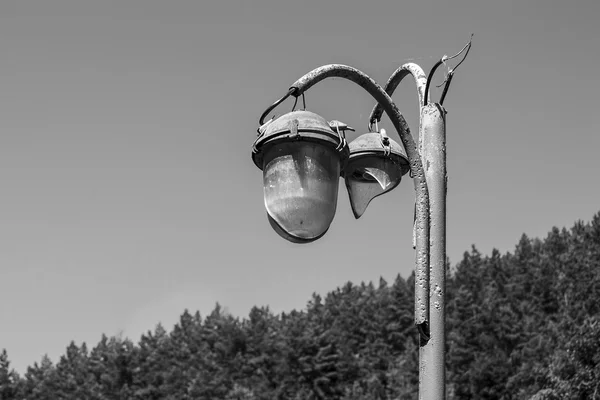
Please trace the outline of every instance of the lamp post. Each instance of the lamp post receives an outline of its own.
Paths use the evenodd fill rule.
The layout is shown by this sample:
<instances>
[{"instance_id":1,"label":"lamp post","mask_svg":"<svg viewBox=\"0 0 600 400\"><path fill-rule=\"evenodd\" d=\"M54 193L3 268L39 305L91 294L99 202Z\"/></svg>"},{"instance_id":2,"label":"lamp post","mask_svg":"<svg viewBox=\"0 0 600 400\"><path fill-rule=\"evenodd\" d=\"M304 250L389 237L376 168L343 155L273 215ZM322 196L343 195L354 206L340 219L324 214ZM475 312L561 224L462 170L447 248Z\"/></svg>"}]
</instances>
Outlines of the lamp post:
<instances>
[{"instance_id":1,"label":"lamp post","mask_svg":"<svg viewBox=\"0 0 600 400\"><path fill-rule=\"evenodd\" d=\"M412 63L405 64L392 74L384 89L364 73L352 67L338 64L327 65L314 69L295 82L284 96L267 109L260 118L257 138L252 149L253 162L263 171L265 204L269 221L279 235L295 243L310 243L325 234L335 215L339 175L344 178L355 218L360 218L372 199L395 188L408 171L413 179L416 197L413 247L416 251L415 282L415 321L419 334L419 400L445 399L445 348L446 182L446 155L445 136L446 112L442 104L454 71L449 72L440 103L428 103L430 79L438 66L452 57L443 57L433 68L428 79L420 67ZM296 100L314 85L323 80L331 77L344 78L357 84L367 91L377 102L369 117L369 132L347 144L344 131L353 129L337 120L329 121L307 110L293 111L278 118L263 122L267 115L287 98L293 96ZM413 139L406 121L390 97L402 79L409 74L413 76L417 87L420 109L420 121L418 146ZM394 142L378 124L383 112L388 115L400 138L401 144ZM461 52L470 48L470 41Z\"/></svg>"}]
</instances>

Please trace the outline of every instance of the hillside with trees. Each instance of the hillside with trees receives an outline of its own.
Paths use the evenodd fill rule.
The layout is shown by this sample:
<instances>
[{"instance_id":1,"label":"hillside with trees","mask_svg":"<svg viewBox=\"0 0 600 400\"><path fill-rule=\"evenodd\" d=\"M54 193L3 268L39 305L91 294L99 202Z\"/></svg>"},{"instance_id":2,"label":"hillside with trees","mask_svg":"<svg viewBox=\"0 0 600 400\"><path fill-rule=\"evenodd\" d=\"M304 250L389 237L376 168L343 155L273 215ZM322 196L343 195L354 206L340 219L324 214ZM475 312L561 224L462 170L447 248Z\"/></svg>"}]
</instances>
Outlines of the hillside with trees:
<instances>
[{"instance_id":1,"label":"hillside with trees","mask_svg":"<svg viewBox=\"0 0 600 400\"><path fill-rule=\"evenodd\" d=\"M314 293L304 310L275 314L265 307L254 307L246 318L234 318L217 305L210 315L203 316L185 311L170 332L160 325L143 335L137 343L125 338L103 336L93 347L71 343L55 364L46 356L20 376L12 370L6 350L0 353L0 400L108 399L198 399L205 400L338 399L342 400L416 399L418 380L418 343L413 321L413 275L405 279L399 276L392 282L346 284L323 296ZM545 239L531 239L523 235L512 253L483 255L473 247L456 266L448 267L447 296L447 372L449 399L600 399L600 216L598 212L589 223L578 222L570 229L552 229Z\"/></svg>"}]
</instances>

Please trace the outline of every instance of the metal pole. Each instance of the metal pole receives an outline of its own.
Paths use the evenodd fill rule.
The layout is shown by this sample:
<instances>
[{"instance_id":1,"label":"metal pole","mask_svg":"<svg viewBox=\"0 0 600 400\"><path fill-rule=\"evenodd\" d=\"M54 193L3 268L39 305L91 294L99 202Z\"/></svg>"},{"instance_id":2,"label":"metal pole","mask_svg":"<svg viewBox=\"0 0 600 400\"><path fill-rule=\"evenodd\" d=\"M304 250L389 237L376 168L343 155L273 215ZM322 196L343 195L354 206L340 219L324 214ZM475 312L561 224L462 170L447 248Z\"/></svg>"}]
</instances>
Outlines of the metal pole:
<instances>
[{"instance_id":1,"label":"metal pole","mask_svg":"<svg viewBox=\"0 0 600 400\"><path fill-rule=\"evenodd\" d=\"M419 399L424 400L445 400L445 305L446 257L446 194L447 190L445 112L444 108L439 104L426 104L421 110L421 118L422 124L420 133L422 140L421 156L430 196L430 246L429 317L429 340L420 347L420 360Z\"/></svg>"}]
</instances>

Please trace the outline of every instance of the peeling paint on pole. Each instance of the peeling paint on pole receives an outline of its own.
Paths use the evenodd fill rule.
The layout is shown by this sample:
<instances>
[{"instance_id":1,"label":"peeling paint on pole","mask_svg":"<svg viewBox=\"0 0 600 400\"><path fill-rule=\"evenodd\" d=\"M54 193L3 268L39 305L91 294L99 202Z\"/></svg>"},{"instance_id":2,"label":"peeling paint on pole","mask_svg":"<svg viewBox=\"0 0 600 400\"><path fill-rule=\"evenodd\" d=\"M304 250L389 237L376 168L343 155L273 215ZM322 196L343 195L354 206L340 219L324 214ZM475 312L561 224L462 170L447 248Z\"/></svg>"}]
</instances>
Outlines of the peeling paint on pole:
<instances>
[{"instance_id":1,"label":"peeling paint on pole","mask_svg":"<svg viewBox=\"0 0 600 400\"><path fill-rule=\"evenodd\" d=\"M447 177L446 162L446 152L445 111L440 104L428 104L422 108L421 118L422 124L422 160L425 167L425 172L430 198L430 274L429 278L430 292L430 339L422 348L422 370L423 376L420 380L419 399L424 400L436 400L445 399L445 293L446 271L446 188Z\"/></svg>"}]
</instances>

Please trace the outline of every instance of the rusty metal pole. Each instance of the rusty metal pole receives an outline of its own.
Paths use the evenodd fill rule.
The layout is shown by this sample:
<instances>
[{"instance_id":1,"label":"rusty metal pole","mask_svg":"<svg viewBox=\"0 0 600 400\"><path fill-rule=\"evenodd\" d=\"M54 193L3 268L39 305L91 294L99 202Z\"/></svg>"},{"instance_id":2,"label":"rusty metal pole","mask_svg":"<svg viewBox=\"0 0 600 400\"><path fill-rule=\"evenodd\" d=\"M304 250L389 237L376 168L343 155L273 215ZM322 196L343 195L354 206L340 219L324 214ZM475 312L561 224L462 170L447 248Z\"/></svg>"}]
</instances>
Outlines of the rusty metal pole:
<instances>
[{"instance_id":1,"label":"rusty metal pole","mask_svg":"<svg viewBox=\"0 0 600 400\"><path fill-rule=\"evenodd\" d=\"M421 362L419 384L419 400L442 400L446 398L445 381L445 299L446 267L446 201L447 189L445 111L441 105L436 103L430 103L421 108L421 156L427 184L429 190L430 212L430 244L429 251L430 255L429 306L429 340L420 347L420 356Z\"/></svg>"},{"instance_id":2,"label":"rusty metal pole","mask_svg":"<svg viewBox=\"0 0 600 400\"><path fill-rule=\"evenodd\" d=\"M415 322L419 328L421 338L419 374L419 400L445 400L445 279L446 251L445 246L446 178L445 111L440 104L426 104L421 106L421 119L418 148L411 135L408 126L390 96L397 84L408 71L416 78L420 98L424 92L420 87L425 75L413 65L402 66L406 71L398 71L398 78L392 77L385 90L369 77L355 68L338 64L332 64L317 68L305 75L293 84L288 94L297 97L321 80L332 77L346 78L362 87L371 94L378 104L372 113L370 121L379 120L382 111L386 112L396 129L407 152L415 184L416 198L415 232L417 256L417 276L421 272L421 282L424 287L425 298L415 295ZM274 107L283 100L279 100L264 113L260 120ZM434 193L433 198L428 197L430 190Z\"/></svg>"}]
</instances>

